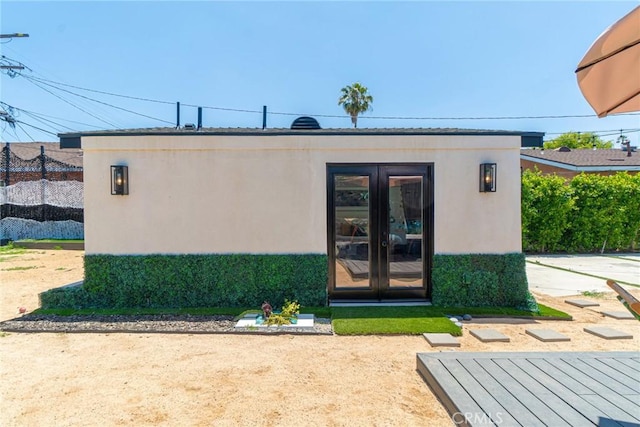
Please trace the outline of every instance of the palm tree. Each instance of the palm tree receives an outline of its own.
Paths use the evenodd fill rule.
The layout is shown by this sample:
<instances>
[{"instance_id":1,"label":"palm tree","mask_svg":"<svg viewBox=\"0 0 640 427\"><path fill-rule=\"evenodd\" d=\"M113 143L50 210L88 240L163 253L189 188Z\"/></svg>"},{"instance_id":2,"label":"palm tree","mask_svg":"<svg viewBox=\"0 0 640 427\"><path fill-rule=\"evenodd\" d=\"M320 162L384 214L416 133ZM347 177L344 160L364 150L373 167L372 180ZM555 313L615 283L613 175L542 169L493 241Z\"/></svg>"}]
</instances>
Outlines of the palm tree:
<instances>
[{"instance_id":1,"label":"palm tree","mask_svg":"<svg viewBox=\"0 0 640 427\"><path fill-rule=\"evenodd\" d=\"M368 94L368 89L364 86L357 82L352 85L349 85L341 89L341 95L338 101L338 105L342 105L346 113L350 115L354 128L357 128L357 119L359 114L367 111L370 109L370 105L373 101L373 97Z\"/></svg>"}]
</instances>

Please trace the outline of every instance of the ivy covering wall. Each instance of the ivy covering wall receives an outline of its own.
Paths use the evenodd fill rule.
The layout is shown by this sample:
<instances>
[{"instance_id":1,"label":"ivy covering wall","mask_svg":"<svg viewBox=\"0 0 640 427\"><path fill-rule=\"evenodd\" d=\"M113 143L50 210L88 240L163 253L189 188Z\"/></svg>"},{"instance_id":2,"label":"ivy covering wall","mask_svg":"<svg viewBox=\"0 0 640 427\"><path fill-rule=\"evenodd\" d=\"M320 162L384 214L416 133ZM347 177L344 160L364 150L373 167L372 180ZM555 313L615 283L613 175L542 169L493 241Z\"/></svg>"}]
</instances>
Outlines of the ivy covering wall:
<instances>
[{"instance_id":1,"label":"ivy covering wall","mask_svg":"<svg viewBox=\"0 0 640 427\"><path fill-rule=\"evenodd\" d=\"M174 308L189 307L259 307L265 299L275 306L281 306L285 299L296 300L303 306L325 306L327 302L327 256L323 254L288 254L282 255L217 254L213 255L153 255L133 256L111 255L85 255L85 279L83 287L55 289L41 294L41 307L46 308L66 308L110 307L115 308L160 307Z\"/></svg>"},{"instance_id":2,"label":"ivy covering wall","mask_svg":"<svg viewBox=\"0 0 640 427\"><path fill-rule=\"evenodd\" d=\"M432 303L436 306L479 306L518 307L534 311L537 307L528 290L524 254L520 253L510 254L475 254L453 255L436 254L433 259L432 282L433 286L432 297Z\"/></svg>"},{"instance_id":3,"label":"ivy covering wall","mask_svg":"<svg viewBox=\"0 0 640 427\"><path fill-rule=\"evenodd\" d=\"M623 172L614 175L604 176L593 174L580 174L569 181L556 175L543 175L538 171L524 171L522 178L522 220L523 250L530 252L558 252L562 251L587 253L591 252L636 250L640 245L640 174L631 175Z\"/></svg>"}]
</instances>

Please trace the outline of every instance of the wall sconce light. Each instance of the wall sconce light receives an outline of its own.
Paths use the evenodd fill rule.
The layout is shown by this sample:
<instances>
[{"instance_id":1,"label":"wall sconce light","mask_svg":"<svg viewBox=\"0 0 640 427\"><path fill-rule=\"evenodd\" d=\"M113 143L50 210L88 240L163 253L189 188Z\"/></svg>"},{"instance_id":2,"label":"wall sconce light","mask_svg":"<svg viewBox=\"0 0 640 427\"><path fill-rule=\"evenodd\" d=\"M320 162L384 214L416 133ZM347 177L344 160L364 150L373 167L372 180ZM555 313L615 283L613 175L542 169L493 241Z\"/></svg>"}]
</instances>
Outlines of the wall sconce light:
<instances>
[{"instance_id":1,"label":"wall sconce light","mask_svg":"<svg viewBox=\"0 0 640 427\"><path fill-rule=\"evenodd\" d=\"M129 195L128 167L127 166L119 165L111 165L111 195Z\"/></svg>"},{"instance_id":2,"label":"wall sconce light","mask_svg":"<svg viewBox=\"0 0 640 427\"><path fill-rule=\"evenodd\" d=\"M485 163L480 165L480 183L479 192L496 192L496 178L497 164L493 163Z\"/></svg>"}]
</instances>

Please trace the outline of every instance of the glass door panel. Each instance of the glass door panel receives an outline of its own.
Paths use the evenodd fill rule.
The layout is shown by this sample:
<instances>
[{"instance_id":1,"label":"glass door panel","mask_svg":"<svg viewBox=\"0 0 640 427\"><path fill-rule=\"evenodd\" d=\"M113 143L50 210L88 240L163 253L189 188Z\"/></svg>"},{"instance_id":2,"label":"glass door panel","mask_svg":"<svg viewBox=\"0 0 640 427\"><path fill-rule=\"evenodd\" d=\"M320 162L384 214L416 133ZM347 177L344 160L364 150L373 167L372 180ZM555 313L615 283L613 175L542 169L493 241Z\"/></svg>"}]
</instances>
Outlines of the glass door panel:
<instances>
[{"instance_id":1,"label":"glass door panel","mask_svg":"<svg viewBox=\"0 0 640 427\"><path fill-rule=\"evenodd\" d=\"M388 236L386 248L387 276L389 288L422 288L424 284L424 274L422 250L424 201L423 176L411 176L393 175L387 177L388 199L388 207L387 224Z\"/></svg>"},{"instance_id":2,"label":"glass door panel","mask_svg":"<svg viewBox=\"0 0 640 427\"><path fill-rule=\"evenodd\" d=\"M433 208L432 197L433 191L432 164L404 164L400 165L378 164L328 165L327 171L328 205L328 218L329 297L333 299L365 299L424 298L430 295L429 271L433 249Z\"/></svg>"},{"instance_id":3,"label":"glass door panel","mask_svg":"<svg viewBox=\"0 0 640 427\"><path fill-rule=\"evenodd\" d=\"M335 257L335 289L362 288L371 288L370 271L371 260L370 203L370 177L366 175L343 175L335 174L334 179L334 198L333 202L335 226L334 231Z\"/></svg>"}]
</instances>

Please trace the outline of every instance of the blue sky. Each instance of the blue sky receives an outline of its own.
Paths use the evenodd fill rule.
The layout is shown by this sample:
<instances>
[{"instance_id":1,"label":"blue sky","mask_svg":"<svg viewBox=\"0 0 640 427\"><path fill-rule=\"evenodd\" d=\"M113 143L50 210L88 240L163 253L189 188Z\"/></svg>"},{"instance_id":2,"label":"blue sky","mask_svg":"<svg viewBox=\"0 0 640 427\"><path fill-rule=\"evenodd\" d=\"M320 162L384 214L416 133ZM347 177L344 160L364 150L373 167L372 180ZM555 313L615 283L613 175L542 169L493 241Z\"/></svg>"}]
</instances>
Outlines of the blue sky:
<instances>
[{"instance_id":1,"label":"blue sky","mask_svg":"<svg viewBox=\"0 0 640 427\"><path fill-rule=\"evenodd\" d=\"M574 2L261 2L172 1L44 2L1 0L1 33L27 32L31 37L6 41L0 47L2 54L31 68L18 77L1 76L0 101L20 109L12 112L21 123L15 130L0 122L2 142L56 141L60 131L169 126L176 123L175 101L182 102L181 122L197 122L197 110L184 104L203 106L203 124L207 127L262 127L261 106L268 105L269 113L268 127L289 127L296 115L314 115L325 129L352 126L337 101L340 88L357 81L367 86L374 98L373 109L359 118L359 127L446 127L547 132L546 140L568 131L597 131L606 139L615 140L621 129L638 146L640 115L625 115L598 119L578 89L574 69L589 47L603 30L634 8L638 1ZM148 102L87 91L80 88L165 102ZM480 120L454 118L527 116L529 118ZM584 116L547 120L539 116ZM108 106L104 103L139 113L135 114Z\"/></svg>"}]
</instances>

